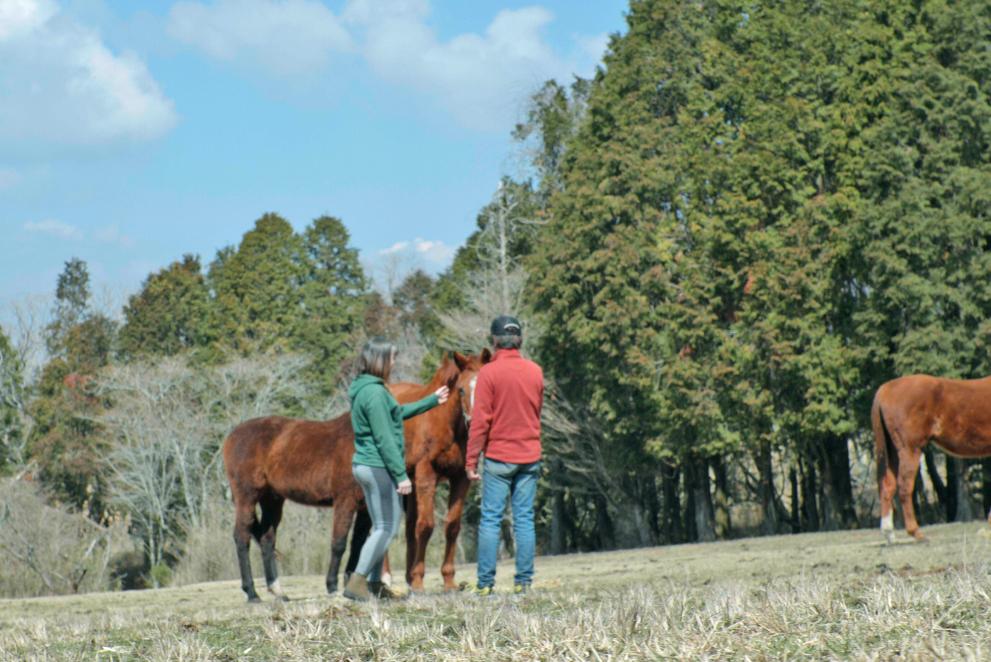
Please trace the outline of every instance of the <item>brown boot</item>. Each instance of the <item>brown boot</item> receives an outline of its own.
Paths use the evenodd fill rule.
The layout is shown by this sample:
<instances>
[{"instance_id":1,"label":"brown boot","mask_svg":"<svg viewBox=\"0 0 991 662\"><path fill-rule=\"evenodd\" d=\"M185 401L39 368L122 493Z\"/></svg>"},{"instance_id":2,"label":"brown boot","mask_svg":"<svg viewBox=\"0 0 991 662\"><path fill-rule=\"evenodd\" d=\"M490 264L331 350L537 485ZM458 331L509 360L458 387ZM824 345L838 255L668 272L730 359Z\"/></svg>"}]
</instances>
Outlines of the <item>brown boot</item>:
<instances>
[{"instance_id":1,"label":"brown boot","mask_svg":"<svg viewBox=\"0 0 991 662\"><path fill-rule=\"evenodd\" d=\"M366 602L371 598L366 577L357 573L352 573L343 592L343 596L350 599L361 602Z\"/></svg>"},{"instance_id":2,"label":"brown boot","mask_svg":"<svg viewBox=\"0 0 991 662\"><path fill-rule=\"evenodd\" d=\"M385 600L401 600L404 596L391 590L391 587L380 581L378 582L368 582L368 588L371 594L377 598Z\"/></svg>"}]
</instances>

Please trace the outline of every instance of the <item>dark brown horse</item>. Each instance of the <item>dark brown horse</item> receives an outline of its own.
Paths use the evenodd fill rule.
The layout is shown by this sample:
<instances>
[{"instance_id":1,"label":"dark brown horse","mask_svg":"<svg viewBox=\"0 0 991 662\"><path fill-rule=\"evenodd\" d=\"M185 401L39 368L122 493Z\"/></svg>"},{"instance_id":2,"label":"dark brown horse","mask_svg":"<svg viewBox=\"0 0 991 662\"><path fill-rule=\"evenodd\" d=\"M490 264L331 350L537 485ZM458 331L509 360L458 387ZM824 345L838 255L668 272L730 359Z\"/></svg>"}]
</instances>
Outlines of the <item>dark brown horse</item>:
<instances>
[{"instance_id":1,"label":"dark brown horse","mask_svg":"<svg viewBox=\"0 0 991 662\"><path fill-rule=\"evenodd\" d=\"M467 434L478 371L491 359L490 350L484 349L479 356L454 355L454 362L446 361L427 385L400 383L390 386L399 403L413 402L428 395L444 384L451 385L452 394L447 403L406 421L404 429L407 471L415 487L407 502L406 513L407 564L405 577L412 591L422 591L427 544L435 527L434 502L437 485L446 479L449 484L448 510L445 519L445 552L441 569L445 591L458 589L454 581L454 564L457 538L459 534L464 503L470 483L465 470L465 457Z\"/></svg>"},{"instance_id":2,"label":"dark brown horse","mask_svg":"<svg viewBox=\"0 0 991 662\"><path fill-rule=\"evenodd\" d=\"M912 375L887 382L878 389L872 406L872 425L874 433L881 512L881 528L890 544L894 538L892 500L897 487L907 534L924 541L914 513L912 495L923 447L930 441L950 455L965 458L979 458L991 455L991 377L977 380L958 380L938 378L926 375Z\"/></svg>"},{"instance_id":3,"label":"dark brown horse","mask_svg":"<svg viewBox=\"0 0 991 662\"><path fill-rule=\"evenodd\" d=\"M354 452L354 437L349 412L329 421L316 421L273 416L249 420L237 426L223 444L224 461L235 507L234 536L243 588L250 602L258 601L250 568L249 549L251 537L260 544L268 590L279 599L287 600L279 584L275 555L276 534L286 499L302 504L334 507L331 543L331 557L326 582L328 593L334 593L337 588L340 563L347 544L347 535L358 512L347 570L353 570L370 525L363 503L363 495L351 472L351 462ZM454 360L446 359L431 381L438 388L446 383L453 392L447 403L406 422L407 460L418 455L413 448L428 448L428 455L441 445L449 446L453 438L463 440L464 419L461 402L481 364L481 359L454 354ZM393 387L404 403L426 396L431 390L411 399L408 395L426 387L399 383ZM445 431L437 424L444 421L450 428ZM428 418L421 426L416 420Z\"/></svg>"}]
</instances>

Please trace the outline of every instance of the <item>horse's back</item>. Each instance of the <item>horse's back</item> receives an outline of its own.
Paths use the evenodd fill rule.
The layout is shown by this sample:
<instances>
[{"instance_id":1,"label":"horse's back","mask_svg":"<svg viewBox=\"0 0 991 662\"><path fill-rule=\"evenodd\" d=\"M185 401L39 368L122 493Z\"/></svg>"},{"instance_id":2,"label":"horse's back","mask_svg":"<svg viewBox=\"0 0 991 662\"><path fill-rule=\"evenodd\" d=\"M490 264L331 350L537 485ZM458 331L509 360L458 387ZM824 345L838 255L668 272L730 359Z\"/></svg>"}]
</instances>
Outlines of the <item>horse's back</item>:
<instances>
[{"instance_id":1,"label":"horse's back","mask_svg":"<svg viewBox=\"0 0 991 662\"><path fill-rule=\"evenodd\" d=\"M282 430L269 449L265 460L265 473L267 481L273 490L291 500L310 505L331 505L342 489L356 485L351 474L351 462L354 452L354 436L349 413L328 421L297 419L292 421Z\"/></svg>"},{"instance_id":2,"label":"horse's back","mask_svg":"<svg viewBox=\"0 0 991 662\"><path fill-rule=\"evenodd\" d=\"M967 457L984 457L991 451L991 407L987 406L991 399L991 379L962 380L936 377L931 375L917 374L898 378L885 383L878 390L875 400L887 427L896 436L919 446L931 440L951 454Z\"/></svg>"}]
</instances>

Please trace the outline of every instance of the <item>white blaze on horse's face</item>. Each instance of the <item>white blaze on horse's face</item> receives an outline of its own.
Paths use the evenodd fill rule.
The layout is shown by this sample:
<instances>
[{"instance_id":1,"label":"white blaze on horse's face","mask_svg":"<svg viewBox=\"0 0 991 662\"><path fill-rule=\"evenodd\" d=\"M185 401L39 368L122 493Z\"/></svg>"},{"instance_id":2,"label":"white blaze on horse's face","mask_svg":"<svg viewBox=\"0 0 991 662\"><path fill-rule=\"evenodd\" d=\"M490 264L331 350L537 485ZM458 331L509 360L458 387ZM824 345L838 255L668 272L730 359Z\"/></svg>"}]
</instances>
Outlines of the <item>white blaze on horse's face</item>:
<instances>
[{"instance_id":1,"label":"white blaze on horse's face","mask_svg":"<svg viewBox=\"0 0 991 662\"><path fill-rule=\"evenodd\" d=\"M478 377L476 376L471 379L470 384L470 402L469 417L473 411L475 399L475 394Z\"/></svg>"}]
</instances>

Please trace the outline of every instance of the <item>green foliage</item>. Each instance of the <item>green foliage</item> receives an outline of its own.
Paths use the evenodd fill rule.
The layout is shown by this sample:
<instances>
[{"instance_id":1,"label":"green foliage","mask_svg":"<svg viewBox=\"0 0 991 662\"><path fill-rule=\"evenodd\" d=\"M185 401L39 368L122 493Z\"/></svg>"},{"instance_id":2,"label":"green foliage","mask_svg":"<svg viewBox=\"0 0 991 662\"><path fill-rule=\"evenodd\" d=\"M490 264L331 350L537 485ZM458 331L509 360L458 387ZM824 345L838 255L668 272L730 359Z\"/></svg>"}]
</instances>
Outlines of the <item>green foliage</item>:
<instances>
[{"instance_id":1,"label":"green foliage","mask_svg":"<svg viewBox=\"0 0 991 662\"><path fill-rule=\"evenodd\" d=\"M312 377L322 396L335 386L342 363L351 352L350 341L363 322L367 284L355 249L349 246L349 234L341 221L331 217L319 217L299 236L287 221L275 214L265 214L244 237L238 247L222 250L210 267L208 280L214 295L215 336L219 344L243 355L261 352L302 350L313 358Z\"/></svg>"},{"instance_id":2,"label":"green foliage","mask_svg":"<svg viewBox=\"0 0 991 662\"><path fill-rule=\"evenodd\" d=\"M57 281L55 304L52 321L47 328L46 342L49 353L56 357L65 353L65 338L70 330L83 319L88 309L90 293L89 286L89 272L85 262L77 258L72 258L67 261Z\"/></svg>"},{"instance_id":3,"label":"green foliage","mask_svg":"<svg viewBox=\"0 0 991 662\"><path fill-rule=\"evenodd\" d=\"M172 355L184 351L205 346L210 343L211 303L199 257L186 254L181 261L177 261L147 278L139 292L131 297L124 309L124 323L121 329L119 342L121 354L130 358L148 355Z\"/></svg>"},{"instance_id":4,"label":"green foliage","mask_svg":"<svg viewBox=\"0 0 991 662\"><path fill-rule=\"evenodd\" d=\"M568 395L585 399L618 446L674 462L743 451L753 453L770 490L770 448L821 458L823 445L863 430L870 396L881 381L905 372L927 371L946 376L976 376L988 373L991 308L988 241L991 57L984 46L991 31L991 11L985 3L752 3L639 0L631 3L627 34L613 39L605 63L591 86L581 127L564 152L559 187L551 197L550 220L531 262L534 306L545 314L548 333L541 354ZM560 101L560 89L546 87L550 108Z\"/></svg>"},{"instance_id":5,"label":"green foliage","mask_svg":"<svg viewBox=\"0 0 991 662\"><path fill-rule=\"evenodd\" d=\"M23 368L21 361L3 328L0 326L0 476L10 462L17 462L22 439L25 432L22 417L24 404L25 388L23 380Z\"/></svg>"},{"instance_id":6,"label":"green foliage","mask_svg":"<svg viewBox=\"0 0 991 662\"><path fill-rule=\"evenodd\" d=\"M303 283L301 289L302 314L297 327L294 348L307 352L314 360L313 366L314 378L321 387L322 394L329 394L336 384L342 363L348 359L353 351L352 342L363 321L367 285L356 250L349 245L350 235L340 219L325 216L317 219L305 230L303 237Z\"/></svg>"},{"instance_id":7,"label":"green foliage","mask_svg":"<svg viewBox=\"0 0 991 662\"><path fill-rule=\"evenodd\" d=\"M302 241L286 220L276 214L267 213L257 221L254 228L245 234L236 250L221 253L209 269L209 281L215 296L216 316L216 331L220 342L242 354L277 349L288 349L295 331L300 326L301 302L300 286L304 278L304 268L301 258L303 247Z\"/></svg>"}]
</instances>

